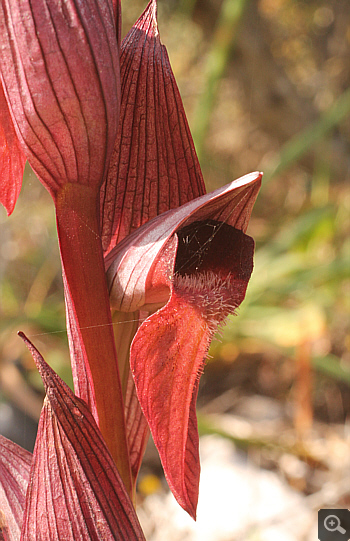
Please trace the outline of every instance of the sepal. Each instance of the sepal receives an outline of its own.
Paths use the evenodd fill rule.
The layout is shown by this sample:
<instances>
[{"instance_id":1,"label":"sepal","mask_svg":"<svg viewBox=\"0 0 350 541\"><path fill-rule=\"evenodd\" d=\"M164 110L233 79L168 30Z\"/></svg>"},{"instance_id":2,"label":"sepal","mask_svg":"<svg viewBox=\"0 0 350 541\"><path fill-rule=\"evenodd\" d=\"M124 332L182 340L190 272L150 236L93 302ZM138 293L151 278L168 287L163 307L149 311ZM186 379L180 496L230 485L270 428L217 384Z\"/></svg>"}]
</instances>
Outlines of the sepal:
<instances>
[{"instance_id":1,"label":"sepal","mask_svg":"<svg viewBox=\"0 0 350 541\"><path fill-rule=\"evenodd\" d=\"M105 174L113 147L118 124L120 89L120 77L117 39L113 6L110 1L86 0L82 2L75 0L60 2L54 0L20 1L4 0L0 5L0 68L4 90L23 150L35 172L54 197L59 189L68 182L88 185L98 190Z\"/></svg>"},{"instance_id":2,"label":"sepal","mask_svg":"<svg viewBox=\"0 0 350 541\"><path fill-rule=\"evenodd\" d=\"M23 153L19 143L8 107L2 85L0 79L0 201L6 209L9 216L13 212L21 187L26 158Z\"/></svg>"},{"instance_id":3,"label":"sepal","mask_svg":"<svg viewBox=\"0 0 350 541\"><path fill-rule=\"evenodd\" d=\"M0 539L7 541L19 541L23 518L23 514L25 505L26 495L32 462L32 454L11 441L0 435Z\"/></svg>"},{"instance_id":4,"label":"sepal","mask_svg":"<svg viewBox=\"0 0 350 541\"><path fill-rule=\"evenodd\" d=\"M159 214L183 204L205 193L205 186L179 91L171 67L165 46L160 42L156 16L157 0L151 0L143 13L122 42L120 62L121 72L121 109L118 133L110 165L107 179L101 190L102 242L106 253L132 231Z\"/></svg>"},{"instance_id":5,"label":"sepal","mask_svg":"<svg viewBox=\"0 0 350 541\"><path fill-rule=\"evenodd\" d=\"M68 387L46 363L38 351L24 335L20 334L31 352L42 377L46 392L46 396L39 424L26 502L21 541L32 541L40 539L75 541L89 541L93 540L116 541L145 540L132 504L101 434L86 404L74 395Z\"/></svg>"}]
</instances>

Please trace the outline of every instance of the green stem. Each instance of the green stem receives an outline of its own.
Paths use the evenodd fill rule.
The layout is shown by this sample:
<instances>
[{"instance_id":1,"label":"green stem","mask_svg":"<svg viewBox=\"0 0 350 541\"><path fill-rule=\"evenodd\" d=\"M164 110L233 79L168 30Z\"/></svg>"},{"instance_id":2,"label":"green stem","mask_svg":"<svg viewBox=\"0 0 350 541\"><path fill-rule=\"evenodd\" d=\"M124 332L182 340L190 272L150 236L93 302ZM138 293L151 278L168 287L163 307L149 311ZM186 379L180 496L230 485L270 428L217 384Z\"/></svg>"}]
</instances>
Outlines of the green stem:
<instances>
[{"instance_id":1,"label":"green stem","mask_svg":"<svg viewBox=\"0 0 350 541\"><path fill-rule=\"evenodd\" d=\"M109 301L103 259L101 241L99 236L98 199L91 188L75 184L67 184L56 197L56 215L62 263L74 309L74 316L81 339L80 347L83 352L86 369L94 395L93 399L100 429L126 487L127 491L131 494L131 475L125 428L124 406L115 349Z\"/></svg>"},{"instance_id":2,"label":"green stem","mask_svg":"<svg viewBox=\"0 0 350 541\"><path fill-rule=\"evenodd\" d=\"M350 369L346 365L342 366L340 359L335 356L330 354L324 357L315 357L311 360L314 367L317 371L322 373L347 385L350 386Z\"/></svg>"}]
</instances>

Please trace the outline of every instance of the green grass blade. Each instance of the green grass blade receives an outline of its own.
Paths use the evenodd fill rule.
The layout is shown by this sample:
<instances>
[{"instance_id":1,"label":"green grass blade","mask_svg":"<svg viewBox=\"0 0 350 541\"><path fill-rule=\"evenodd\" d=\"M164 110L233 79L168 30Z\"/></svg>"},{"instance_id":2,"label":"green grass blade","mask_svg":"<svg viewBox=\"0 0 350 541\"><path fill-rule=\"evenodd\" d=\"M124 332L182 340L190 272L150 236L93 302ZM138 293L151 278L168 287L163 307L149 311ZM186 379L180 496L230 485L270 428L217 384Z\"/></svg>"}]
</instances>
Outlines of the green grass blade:
<instances>
[{"instance_id":1,"label":"green grass blade","mask_svg":"<svg viewBox=\"0 0 350 541\"><path fill-rule=\"evenodd\" d=\"M303 131L298 133L287 142L283 147L274 163L264 171L264 184L287 169L297 161L332 129L350 114L350 88L343 93L327 111L320 116L319 120Z\"/></svg>"},{"instance_id":2,"label":"green grass blade","mask_svg":"<svg viewBox=\"0 0 350 541\"><path fill-rule=\"evenodd\" d=\"M217 23L210 50L207 57L205 84L204 91L198 100L192 124L193 128L193 136L198 156L201 160L204 142L208 129L211 116L217 93L218 83L224 74L234 42L241 17L248 0L224 0Z\"/></svg>"}]
</instances>

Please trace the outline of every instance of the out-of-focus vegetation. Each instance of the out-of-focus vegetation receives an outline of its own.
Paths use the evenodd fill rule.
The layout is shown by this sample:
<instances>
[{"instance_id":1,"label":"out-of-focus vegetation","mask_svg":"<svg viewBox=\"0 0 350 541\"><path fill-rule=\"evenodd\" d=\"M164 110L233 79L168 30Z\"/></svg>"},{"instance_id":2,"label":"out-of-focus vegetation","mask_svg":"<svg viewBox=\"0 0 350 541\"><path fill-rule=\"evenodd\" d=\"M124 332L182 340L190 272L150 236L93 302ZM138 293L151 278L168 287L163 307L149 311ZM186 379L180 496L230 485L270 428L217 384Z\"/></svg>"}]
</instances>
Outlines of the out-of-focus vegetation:
<instances>
[{"instance_id":1,"label":"out-of-focus vegetation","mask_svg":"<svg viewBox=\"0 0 350 541\"><path fill-rule=\"evenodd\" d=\"M232 412L242 396L261 396L283 405L284 426L292 431L294 440L286 446L287 452L311 461L308 449L298 446L319 423L347 425L350 412L350 243L349 239L350 181L350 2L343 0L159 0L159 27L162 41L167 47L199 153L208 192L250 171L265 171L265 180L253 213L249 232L256 240L255 270L238 317L231 318L220 339L214 342L201 386L199 405L221 398L220 413ZM62 288L52 201L28 168L17 207L10 218L0 209L1 236L0 251L0 416L10 418L8 435L20 442L22 433L15 433L6 399L35 420L40 410L40 382L32 363L16 335L18 329L24 330L34 341L48 361L66 380L70 381ZM123 28L125 34L145 6L145 2L123 0ZM215 430L206 416L201 422L202 432ZM263 436L251 439L251 446L261 448ZM316 486L304 482L299 488L308 491L317 490ZM275 449L282 444L275 433ZM242 447L250 444L244 437Z\"/></svg>"},{"instance_id":2,"label":"out-of-focus vegetation","mask_svg":"<svg viewBox=\"0 0 350 541\"><path fill-rule=\"evenodd\" d=\"M349 67L350 47L349 6L343 2L299 2L287 0L267 0L240 2L225 0L217 12L213 28L205 27L206 36L211 31L211 41L204 44L202 78L196 85L199 95L193 105L194 131L200 148L205 178L214 187L250 170L259 169L265 171L265 181L253 214L250 232L257 242L254 273L238 318L232 318L224 331L221 343L213 344L213 357L231 363L245 351L260 357L273 366L273 361L292 363L289 386L293 388L293 379L305 379L305 370L317 373L302 404L296 404L296 425L301 431L311 426L311 409L323 410L323 420L345 421L350 408L349 380L350 376L349 293L350 248L348 239L350 202L349 170L350 158L350 74ZM332 393L337 395L339 389L338 408L329 405ZM192 18L204 17L197 2ZM215 58L221 69L215 70ZM208 102L212 110L208 117Z\"/></svg>"}]
</instances>

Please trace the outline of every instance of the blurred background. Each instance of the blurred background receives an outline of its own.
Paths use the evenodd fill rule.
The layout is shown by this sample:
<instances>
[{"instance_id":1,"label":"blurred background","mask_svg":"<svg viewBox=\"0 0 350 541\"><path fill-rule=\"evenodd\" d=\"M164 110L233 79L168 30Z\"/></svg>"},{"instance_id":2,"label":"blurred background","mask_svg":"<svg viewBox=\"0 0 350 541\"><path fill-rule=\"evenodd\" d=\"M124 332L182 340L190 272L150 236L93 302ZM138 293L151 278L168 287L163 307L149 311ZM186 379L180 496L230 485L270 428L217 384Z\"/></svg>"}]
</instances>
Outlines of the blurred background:
<instances>
[{"instance_id":1,"label":"blurred background","mask_svg":"<svg viewBox=\"0 0 350 541\"><path fill-rule=\"evenodd\" d=\"M187 113L208 190L215 189L250 171L263 170L263 186L253 212L249 233L256 241L255 268L244 303L212 346L200 387L198 410L202 455L202 475L197 525L187 519L167 491L156 452L150 443L139 481L139 512L148 540L229 541L241 539L295 541L316 539L317 509L321 507L350 507L350 181L350 3L346 0L159 0L159 27L162 42L166 45ZM16 334L19 329L28 334L50 365L71 385L60 266L52 200L28 167L19 201L11 218L0 208L0 432L32 451L42 400L42 385L32 361ZM123 36L145 7L145 1L123 0Z\"/></svg>"}]
</instances>

